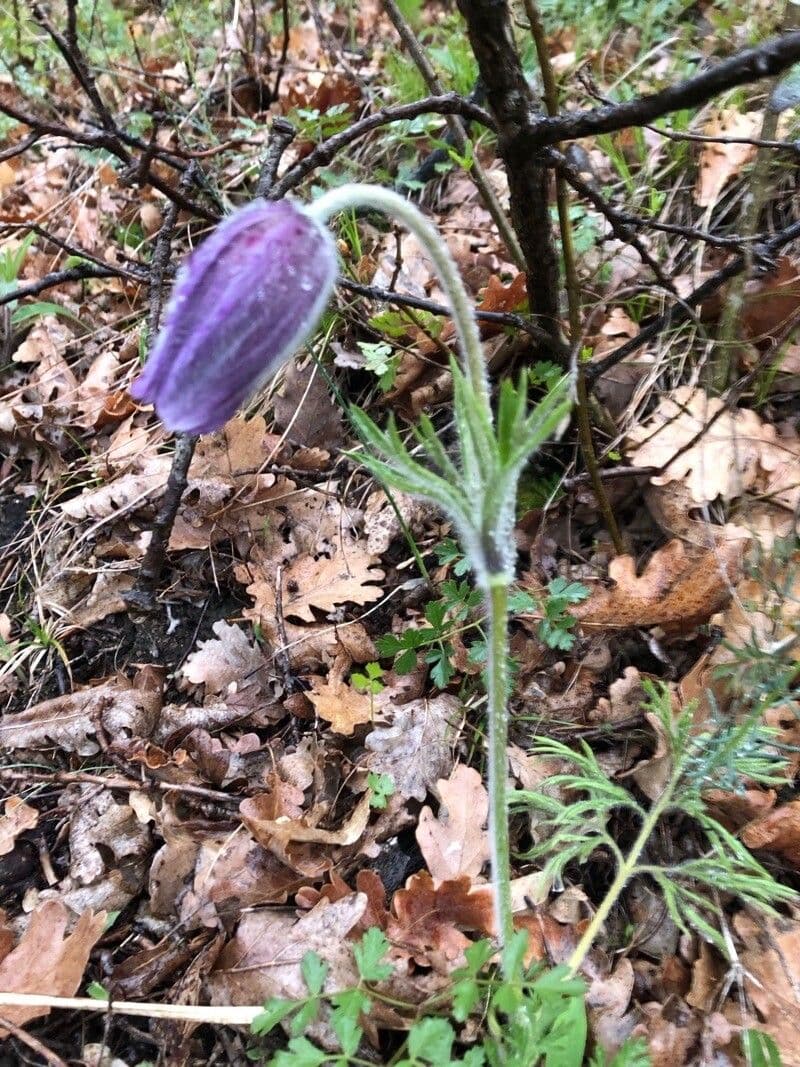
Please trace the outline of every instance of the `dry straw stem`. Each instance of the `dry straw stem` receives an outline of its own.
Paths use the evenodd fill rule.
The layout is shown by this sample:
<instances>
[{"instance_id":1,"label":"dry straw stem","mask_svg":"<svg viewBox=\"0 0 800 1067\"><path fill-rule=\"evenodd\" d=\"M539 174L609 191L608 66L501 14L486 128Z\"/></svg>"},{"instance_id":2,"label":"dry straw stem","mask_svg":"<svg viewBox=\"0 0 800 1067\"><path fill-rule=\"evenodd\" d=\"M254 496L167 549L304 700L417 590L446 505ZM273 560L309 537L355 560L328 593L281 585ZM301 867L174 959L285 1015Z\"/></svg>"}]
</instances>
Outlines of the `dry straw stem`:
<instances>
[{"instance_id":1,"label":"dry straw stem","mask_svg":"<svg viewBox=\"0 0 800 1067\"><path fill-rule=\"evenodd\" d=\"M255 1017L263 1011L263 1005L251 1006L230 1006L163 1004L152 1002L106 1001L85 997L62 997L31 993L0 993L0 1009L16 1007L37 1007L154 1018L177 1021L190 1021L201 1023L249 1027Z\"/></svg>"}]
</instances>

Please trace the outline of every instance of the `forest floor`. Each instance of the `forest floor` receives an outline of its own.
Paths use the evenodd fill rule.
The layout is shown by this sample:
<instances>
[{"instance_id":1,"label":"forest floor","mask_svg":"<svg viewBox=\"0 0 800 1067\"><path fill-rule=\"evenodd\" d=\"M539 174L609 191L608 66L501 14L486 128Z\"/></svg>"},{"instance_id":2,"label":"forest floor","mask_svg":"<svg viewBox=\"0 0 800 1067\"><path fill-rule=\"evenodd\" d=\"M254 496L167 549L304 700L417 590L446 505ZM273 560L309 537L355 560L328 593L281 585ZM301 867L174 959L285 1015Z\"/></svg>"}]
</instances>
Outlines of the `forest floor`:
<instances>
[{"instance_id":1,"label":"forest floor","mask_svg":"<svg viewBox=\"0 0 800 1067\"><path fill-rule=\"evenodd\" d=\"M348 179L388 185L414 198L444 236L476 306L491 382L525 371L538 398L564 373L564 344L530 330L527 278L501 237L474 179L474 159L505 212L510 188L492 131L471 122L466 154L446 139L445 106L415 108L431 92L379 0L355 4L58 2L0 7L0 784L0 1064L118 1066L227 1064L581 1064L800 1064L800 706L797 702L800 318L799 80L791 74L739 86L653 122L560 144L588 194L571 191L568 210L581 327L573 346L592 386L591 434L600 480L591 479L575 421L524 470L516 508L509 758L514 925L525 932L525 1032L495 961L487 817L483 607L451 522L432 505L381 487L362 467L349 404L406 429L424 413L451 448L454 332L428 258L414 237L366 212L335 220L343 277L321 326L301 354L219 432L198 438L162 563L149 578L141 572L173 461L174 438L128 391L146 358L178 265L225 213L270 187L307 201ZM542 13L562 110L587 109L664 89L786 28L791 9L743 0L623 0L613 17L602 3L546 0ZM434 0L401 11L445 91L483 106L468 37L455 6ZM540 983L569 960L610 888L614 902L569 994ZM537 53L521 8L513 23L526 74L538 85ZM741 254L748 264L704 300L693 294ZM360 120L401 104L408 109L347 140ZM668 790L670 799L644 843L636 835ZM282 115L295 129L279 154L273 120ZM552 240L563 246L551 181ZM342 133L341 151L317 150ZM81 999L48 1007L47 995Z\"/></svg>"}]
</instances>

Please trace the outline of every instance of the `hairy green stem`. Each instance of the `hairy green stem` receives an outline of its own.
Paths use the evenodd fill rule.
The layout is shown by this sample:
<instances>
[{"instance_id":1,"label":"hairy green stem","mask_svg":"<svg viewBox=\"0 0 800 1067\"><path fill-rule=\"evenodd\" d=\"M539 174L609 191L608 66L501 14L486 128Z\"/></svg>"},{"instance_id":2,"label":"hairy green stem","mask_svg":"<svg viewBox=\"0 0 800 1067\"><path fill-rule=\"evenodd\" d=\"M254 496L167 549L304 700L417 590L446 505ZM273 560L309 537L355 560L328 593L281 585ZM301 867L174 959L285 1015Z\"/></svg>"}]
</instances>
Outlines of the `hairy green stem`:
<instances>
[{"instance_id":1,"label":"hairy green stem","mask_svg":"<svg viewBox=\"0 0 800 1067\"><path fill-rule=\"evenodd\" d=\"M577 974L608 916L631 878L638 872L638 862L659 820L670 804L680 776L676 769L661 794L653 804L644 819L639 832L628 854L618 867L614 880L599 905L590 923L568 961L569 973L572 978Z\"/></svg>"},{"instance_id":2,"label":"hairy green stem","mask_svg":"<svg viewBox=\"0 0 800 1067\"><path fill-rule=\"evenodd\" d=\"M493 421L488 377L483 350L472 306L457 267L444 242L435 229L414 205L392 190L376 186L354 183L327 192L306 208L308 213L326 223L332 215L345 210L364 207L372 208L400 220L420 242L431 258L438 279L449 301L467 378L490 423Z\"/></svg>"},{"instance_id":3,"label":"hairy green stem","mask_svg":"<svg viewBox=\"0 0 800 1067\"><path fill-rule=\"evenodd\" d=\"M467 553L486 601L488 649L486 680L488 703L488 779L490 803L490 846L496 929L501 945L506 945L513 931L510 886L510 857L507 790L508 680L508 602L510 575L505 569L498 574L496 534L484 530L483 544L473 543L471 552ZM487 432L495 433L488 376L481 342L469 297L455 263L441 237L415 206L391 190L367 185L347 185L326 193L310 206L308 212L325 223L335 213L355 207L371 207L399 220L413 233L430 256L437 276L449 300L467 382L479 409ZM483 485L484 495L491 487Z\"/></svg>"},{"instance_id":4,"label":"hairy green stem","mask_svg":"<svg viewBox=\"0 0 800 1067\"><path fill-rule=\"evenodd\" d=\"M508 699L508 602L509 588L507 576L495 575L486 593L488 653L486 675L489 739L488 743L489 821L492 876L494 884L495 923L501 944L507 944L513 932L512 910L509 875L510 869L507 781Z\"/></svg>"}]
</instances>

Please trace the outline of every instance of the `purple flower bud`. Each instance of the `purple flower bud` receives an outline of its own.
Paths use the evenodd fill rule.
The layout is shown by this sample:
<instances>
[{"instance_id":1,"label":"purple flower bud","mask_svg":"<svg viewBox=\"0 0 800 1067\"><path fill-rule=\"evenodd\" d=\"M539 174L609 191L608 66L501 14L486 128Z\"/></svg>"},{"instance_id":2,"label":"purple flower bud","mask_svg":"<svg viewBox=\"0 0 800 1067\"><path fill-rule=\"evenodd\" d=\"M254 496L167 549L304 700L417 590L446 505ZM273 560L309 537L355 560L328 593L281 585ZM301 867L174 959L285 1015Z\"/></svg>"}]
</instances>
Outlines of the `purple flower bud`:
<instances>
[{"instance_id":1,"label":"purple flower bud","mask_svg":"<svg viewBox=\"0 0 800 1067\"><path fill-rule=\"evenodd\" d=\"M136 400L153 403L164 424L172 431L199 434L219 429L280 366L302 345L317 323L331 295L339 267L334 239L324 225L290 201L270 202L258 201L228 216L192 255L178 274L163 326L144 370L130 390Z\"/></svg>"}]
</instances>

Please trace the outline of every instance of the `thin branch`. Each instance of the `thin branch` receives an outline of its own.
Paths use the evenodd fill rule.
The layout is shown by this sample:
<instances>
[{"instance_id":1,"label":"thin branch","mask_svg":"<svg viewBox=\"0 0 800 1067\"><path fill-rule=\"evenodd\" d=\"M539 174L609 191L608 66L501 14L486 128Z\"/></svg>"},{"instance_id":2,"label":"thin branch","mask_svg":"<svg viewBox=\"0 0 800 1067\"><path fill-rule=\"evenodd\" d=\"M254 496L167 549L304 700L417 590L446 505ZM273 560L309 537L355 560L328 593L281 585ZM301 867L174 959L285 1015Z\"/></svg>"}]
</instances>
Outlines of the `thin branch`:
<instances>
[{"instance_id":1,"label":"thin branch","mask_svg":"<svg viewBox=\"0 0 800 1067\"><path fill-rule=\"evenodd\" d=\"M262 162L256 190L256 198L268 198L270 191L275 184L280 161L285 151L296 135L296 130L290 121L278 115L272 122L269 140Z\"/></svg>"},{"instance_id":2,"label":"thin branch","mask_svg":"<svg viewBox=\"0 0 800 1067\"><path fill-rule=\"evenodd\" d=\"M473 155L470 166L466 170L479 192L485 206L497 227L500 237L512 259L521 270L525 268L526 261L515 230L509 221L486 174L477 158ZM395 0L382 0L383 7L425 82L430 93L442 94L442 85L427 56ZM455 116L451 116L446 120L456 148L463 158L467 153L468 141L466 129L461 119Z\"/></svg>"},{"instance_id":3,"label":"thin branch","mask_svg":"<svg viewBox=\"0 0 800 1067\"><path fill-rule=\"evenodd\" d=\"M35 19L47 32L55 44L75 78L91 103L104 129L115 135L119 133L117 124L99 92L94 79L90 73L84 57L78 46L74 22L74 8L71 14L68 32L70 36L69 41L52 25L38 3L32 2L30 6Z\"/></svg>"},{"instance_id":4,"label":"thin branch","mask_svg":"<svg viewBox=\"0 0 800 1067\"><path fill-rule=\"evenodd\" d=\"M0 1016L0 1030L6 1030L19 1041L40 1057L51 1067L67 1067L66 1062L54 1053L35 1037L29 1034L21 1027L5 1016Z\"/></svg>"},{"instance_id":5,"label":"thin branch","mask_svg":"<svg viewBox=\"0 0 800 1067\"><path fill-rule=\"evenodd\" d=\"M553 160L557 169L572 188L591 203L607 220L615 236L635 249L644 263L649 267L658 283L666 290L677 296L674 282L668 277L633 229L623 213L613 205L591 184L584 180L578 168L572 165L558 149L550 148L547 153L548 158Z\"/></svg>"},{"instance_id":6,"label":"thin branch","mask_svg":"<svg viewBox=\"0 0 800 1067\"><path fill-rule=\"evenodd\" d=\"M551 351L560 363L568 363L570 355L570 348L524 316L512 313L487 311L475 307L473 314L477 319L521 330L531 336L535 341ZM354 282L349 279L339 278L337 283L339 287L373 300L401 305L424 311L437 316L451 317L451 309L427 299L382 288Z\"/></svg>"},{"instance_id":7,"label":"thin branch","mask_svg":"<svg viewBox=\"0 0 800 1067\"><path fill-rule=\"evenodd\" d=\"M480 123L489 128L494 128L493 120L485 110L469 102L457 93L447 93L434 95L406 104L383 107L355 123L347 129L326 139L304 159L296 164L276 183L271 192L270 199L280 199L297 186L312 170L329 165L338 152L375 129L396 121L410 120L424 114L456 114Z\"/></svg>"},{"instance_id":8,"label":"thin branch","mask_svg":"<svg viewBox=\"0 0 800 1067\"><path fill-rule=\"evenodd\" d=\"M600 361L589 364L586 375L589 387L607 371L638 350L669 326L692 318L692 309L715 293L729 280L745 269L747 261L745 255L739 255L705 281L679 303L674 304L663 314L641 329L637 335L610 353ZM775 254L784 246L800 237L800 220L763 243L759 249L766 257Z\"/></svg>"},{"instance_id":9,"label":"thin branch","mask_svg":"<svg viewBox=\"0 0 800 1067\"><path fill-rule=\"evenodd\" d=\"M518 150L532 152L561 141L616 131L631 126L641 126L672 112L701 105L713 97L733 88L777 75L800 59L800 30L768 40L758 47L745 50L698 75L658 92L622 103L585 111L562 114L556 118L535 117L518 130Z\"/></svg>"},{"instance_id":10,"label":"thin branch","mask_svg":"<svg viewBox=\"0 0 800 1067\"><path fill-rule=\"evenodd\" d=\"M35 130L17 143L8 147L0 152L0 162L13 158L22 154L39 140L43 135Z\"/></svg>"},{"instance_id":11,"label":"thin branch","mask_svg":"<svg viewBox=\"0 0 800 1067\"><path fill-rule=\"evenodd\" d=\"M31 296L35 296L48 289L68 282L84 280L89 278L128 277L140 282L146 281L146 275L136 276L122 269L108 266L101 266L93 264L83 264L67 269L49 273L41 278L23 285L8 293L0 295L0 306Z\"/></svg>"},{"instance_id":12,"label":"thin branch","mask_svg":"<svg viewBox=\"0 0 800 1067\"><path fill-rule=\"evenodd\" d=\"M527 79L515 44L507 3L495 0L458 0L458 7L467 24L468 33L487 95L487 100L497 128L499 152L506 166L509 188L511 219L524 255L530 311L536 316L540 326L555 338L560 337L560 319L558 261L551 223L548 185L549 173L536 154L526 147L526 138L536 126L536 101Z\"/></svg>"}]
</instances>

